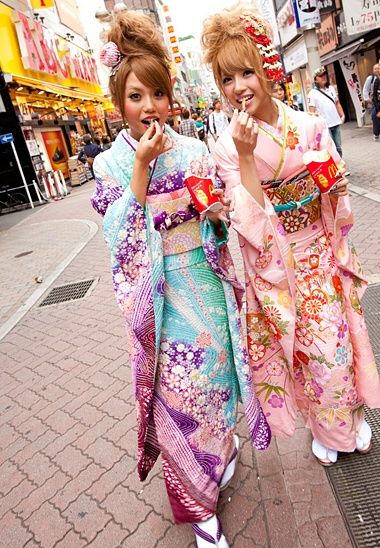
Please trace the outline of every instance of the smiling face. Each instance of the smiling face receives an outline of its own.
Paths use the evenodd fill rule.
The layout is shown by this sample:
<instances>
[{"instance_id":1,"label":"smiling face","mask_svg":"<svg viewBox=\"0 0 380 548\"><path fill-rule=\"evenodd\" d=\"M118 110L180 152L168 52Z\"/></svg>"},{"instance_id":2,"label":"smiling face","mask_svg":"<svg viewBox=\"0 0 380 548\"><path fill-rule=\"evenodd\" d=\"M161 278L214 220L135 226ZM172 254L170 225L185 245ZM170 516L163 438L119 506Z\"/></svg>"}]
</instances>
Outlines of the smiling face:
<instances>
[{"instance_id":1,"label":"smiling face","mask_svg":"<svg viewBox=\"0 0 380 548\"><path fill-rule=\"evenodd\" d=\"M143 84L136 76L134 72L130 72L126 80L124 106L124 114L130 128L130 134L134 139L139 140L146 130L155 119L162 128L167 120L170 102L168 97L162 89L153 89Z\"/></svg>"},{"instance_id":2,"label":"smiling face","mask_svg":"<svg viewBox=\"0 0 380 548\"><path fill-rule=\"evenodd\" d=\"M267 91L263 86L261 81L253 69L246 68L235 72L232 74L222 74L222 89L224 94L232 105L236 108L241 109L244 98L245 100L245 110L251 115L261 119L264 110L270 103L271 99Z\"/></svg>"}]
</instances>

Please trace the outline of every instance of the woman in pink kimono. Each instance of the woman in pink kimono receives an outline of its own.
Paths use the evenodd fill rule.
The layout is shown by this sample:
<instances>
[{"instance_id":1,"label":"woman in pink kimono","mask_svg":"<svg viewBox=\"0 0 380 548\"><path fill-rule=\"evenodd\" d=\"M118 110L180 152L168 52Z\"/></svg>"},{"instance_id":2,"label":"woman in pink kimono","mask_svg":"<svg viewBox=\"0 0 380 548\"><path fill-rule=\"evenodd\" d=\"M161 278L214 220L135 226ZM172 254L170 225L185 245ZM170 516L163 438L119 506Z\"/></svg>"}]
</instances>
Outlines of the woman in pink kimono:
<instances>
[{"instance_id":1,"label":"woman in pink kimono","mask_svg":"<svg viewBox=\"0 0 380 548\"><path fill-rule=\"evenodd\" d=\"M294 435L297 412L302 412L313 436L312 450L322 465L330 465L337 461L337 452L368 451L371 445L371 430L364 418L364 405L380 407L379 377L359 301L367 284L348 234L354 224L346 188L348 181L344 176L329 194L321 194L302 163L305 151L327 149L344 174L344 165L335 148L323 119L293 110L270 95L272 82L283 78L282 68L265 25L250 8L235 7L212 16L205 23L202 38L206 60L212 67L217 82L222 92L236 110L230 127L219 139L215 150L218 172L233 203L232 225L237 231L245 265L248 342L251 369L258 394L274 435L289 436Z\"/></svg>"}]
</instances>

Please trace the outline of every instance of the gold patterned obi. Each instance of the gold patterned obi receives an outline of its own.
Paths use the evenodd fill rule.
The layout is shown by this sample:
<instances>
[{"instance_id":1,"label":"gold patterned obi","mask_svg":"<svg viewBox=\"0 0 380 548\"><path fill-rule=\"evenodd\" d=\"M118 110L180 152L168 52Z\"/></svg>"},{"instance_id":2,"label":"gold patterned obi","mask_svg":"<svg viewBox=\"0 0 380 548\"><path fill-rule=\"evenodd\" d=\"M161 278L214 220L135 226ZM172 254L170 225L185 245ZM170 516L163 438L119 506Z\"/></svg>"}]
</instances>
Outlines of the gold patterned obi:
<instances>
[{"instance_id":1,"label":"gold patterned obi","mask_svg":"<svg viewBox=\"0 0 380 548\"><path fill-rule=\"evenodd\" d=\"M274 206L279 206L294 202L298 205L293 209L287 208L275 211L286 233L294 233L316 222L321 216L321 203L320 196L317 192L317 188L311 176L308 172L304 172L288 181L284 181L280 183L274 182L263 183L263 188L266 194L269 198ZM302 205L302 201L309 202ZM274 209L282 209L279 207ZM307 200L310 196L310 201Z\"/></svg>"},{"instance_id":2,"label":"gold patterned obi","mask_svg":"<svg viewBox=\"0 0 380 548\"><path fill-rule=\"evenodd\" d=\"M195 209L190 202L190 196L187 187L179 190L168 193L156 195L148 195L147 200L148 206L153 218L156 230L160 232L162 239L164 256L174 255L187 252L202 246L199 218L199 214Z\"/></svg>"}]
</instances>

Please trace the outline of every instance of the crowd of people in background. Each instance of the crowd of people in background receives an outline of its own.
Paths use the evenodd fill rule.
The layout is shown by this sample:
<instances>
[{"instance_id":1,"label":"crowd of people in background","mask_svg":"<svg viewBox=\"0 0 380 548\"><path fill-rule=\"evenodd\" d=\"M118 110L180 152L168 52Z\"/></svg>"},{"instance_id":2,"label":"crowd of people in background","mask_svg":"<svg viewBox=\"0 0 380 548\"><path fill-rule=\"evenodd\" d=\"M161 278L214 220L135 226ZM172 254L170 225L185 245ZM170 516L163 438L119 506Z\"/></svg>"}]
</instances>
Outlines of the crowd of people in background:
<instances>
[{"instance_id":1,"label":"crowd of people in background","mask_svg":"<svg viewBox=\"0 0 380 548\"><path fill-rule=\"evenodd\" d=\"M168 122L169 126L181 135L195 138L205 142L210 152L213 152L215 144L219 137L228 126L232 116L232 110L222 103L219 98L214 98L212 105L204 108L191 106L182 108L181 113L169 117ZM340 155L342 155L341 126L345 120L345 115L338 96L335 86L330 84L327 69L322 66L314 72L313 88L308 93L308 111L324 118L327 122L330 134ZM363 87L363 94L364 106L370 113L373 126L373 141L380 141L380 62L373 65L373 73L368 76ZM113 142L122 128L111 129L111 136L103 134L101 130L97 130L93 136L87 134L82 137L82 147L78 156L78 162L87 163L93 174L92 166L94 159L99 153L111 148ZM286 105L295 110L303 110L303 107L297 104L289 92L288 84L282 82L275 82L272 88L272 95Z\"/></svg>"}]
</instances>

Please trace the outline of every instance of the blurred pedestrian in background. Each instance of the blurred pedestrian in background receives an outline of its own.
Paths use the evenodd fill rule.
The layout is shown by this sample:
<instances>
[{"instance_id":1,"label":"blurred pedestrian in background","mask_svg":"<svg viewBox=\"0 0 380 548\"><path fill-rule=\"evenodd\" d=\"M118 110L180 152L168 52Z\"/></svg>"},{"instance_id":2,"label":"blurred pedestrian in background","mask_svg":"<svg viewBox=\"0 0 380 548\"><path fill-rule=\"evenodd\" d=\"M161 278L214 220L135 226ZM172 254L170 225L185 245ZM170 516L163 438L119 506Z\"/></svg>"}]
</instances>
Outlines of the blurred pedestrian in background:
<instances>
[{"instance_id":1,"label":"blurred pedestrian in background","mask_svg":"<svg viewBox=\"0 0 380 548\"><path fill-rule=\"evenodd\" d=\"M94 160L97 155L102 152L102 148L99 143L94 143L92 139L91 135L87 134L83 136L84 147L81 150L78 155L78 161L84 164L88 164L90 170L93 178L94 174L93 166Z\"/></svg>"},{"instance_id":2,"label":"blurred pedestrian in background","mask_svg":"<svg viewBox=\"0 0 380 548\"><path fill-rule=\"evenodd\" d=\"M204 123L202 117L203 116L197 115L196 118L195 122L198 133L198 136L201 141L204 141L205 139L205 134Z\"/></svg>"},{"instance_id":3,"label":"blurred pedestrian in background","mask_svg":"<svg viewBox=\"0 0 380 548\"><path fill-rule=\"evenodd\" d=\"M314 87L310 91L308 97L308 104L310 113L317 113L325 119L330 133L339 154L342 158L342 149L341 126L345 120L345 115L334 87L330 85L327 70L323 65L314 72Z\"/></svg>"},{"instance_id":4,"label":"blurred pedestrian in background","mask_svg":"<svg viewBox=\"0 0 380 548\"><path fill-rule=\"evenodd\" d=\"M373 91L375 79L380 76L380 66L377 62L373 67L373 73L367 77L365 83L363 87L363 98L365 102L365 107L368 109L372 109L373 103L372 99L373 97Z\"/></svg>"},{"instance_id":5,"label":"blurred pedestrian in background","mask_svg":"<svg viewBox=\"0 0 380 548\"><path fill-rule=\"evenodd\" d=\"M282 82L277 82L273 84L272 91L273 95L278 99L295 110L299 110L297 105L293 104L295 103L290 103L288 99L287 100L286 88L285 84Z\"/></svg>"},{"instance_id":6,"label":"blurred pedestrian in background","mask_svg":"<svg viewBox=\"0 0 380 548\"><path fill-rule=\"evenodd\" d=\"M208 119L208 128L209 132L214 140L215 142L229 125L228 117L221 109L221 101L217 98L213 103L213 111L209 114Z\"/></svg>"},{"instance_id":7,"label":"blurred pedestrian in background","mask_svg":"<svg viewBox=\"0 0 380 548\"><path fill-rule=\"evenodd\" d=\"M373 104L371 114L372 114L373 128L373 138L376 142L380 140L380 77L376 75L374 82L372 98L372 102Z\"/></svg>"},{"instance_id":8,"label":"blurred pedestrian in background","mask_svg":"<svg viewBox=\"0 0 380 548\"><path fill-rule=\"evenodd\" d=\"M102 147L103 151L108 150L110 147L111 149L112 143L110 137L107 135L102 138Z\"/></svg>"},{"instance_id":9,"label":"blurred pedestrian in background","mask_svg":"<svg viewBox=\"0 0 380 548\"><path fill-rule=\"evenodd\" d=\"M198 139L198 134L196 126L194 121L190 116L190 112L187 108L182 111L182 115L183 119L180 125L178 130L179 134L184 135L189 137L193 137Z\"/></svg>"},{"instance_id":10,"label":"blurred pedestrian in background","mask_svg":"<svg viewBox=\"0 0 380 548\"><path fill-rule=\"evenodd\" d=\"M178 133L179 133L179 127L176 123L174 118L173 117L169 117L167 122L170 127L175 131Z\"/></svg>"},{"instance_id":11,"label":"blurred pedestrian in background","mask_svg":"<svg viewBox=\"0 0 380 548\"><path fill-rule=\"evenodd\" d=\"M363 96L365 103L366 108L370 109L371 117L373 125L373 138L376 142L379 140L380 128L380 121L377 115L378 112L377 107L379 101L375 96L374 90L376 82L380 79L380 64L376 63L373 67L373 74L368 76L365 82L363 89Z\"/></svg>"},{"instance_id":12,"label":"blurred pedestrian in background","mask_svg":"<svg viewBox=\"0 0 380 548\"><path fill-rule=\"evenodd\" d=\"M221 110L221 103L219 99L215 99L213 103L213 107L210 107L210 112L207 119L207 144L210 151L213 156L215 144L220 136L229 125L229 121L226 114Z\"/></svg>"}]
</instances>

